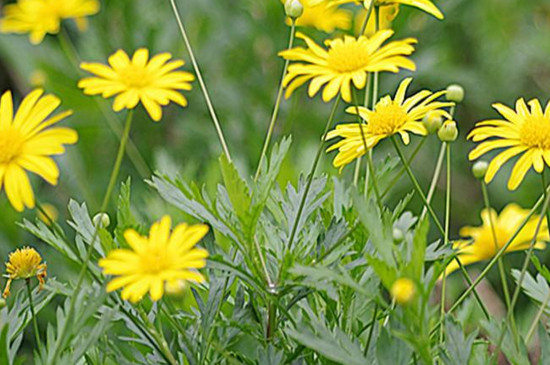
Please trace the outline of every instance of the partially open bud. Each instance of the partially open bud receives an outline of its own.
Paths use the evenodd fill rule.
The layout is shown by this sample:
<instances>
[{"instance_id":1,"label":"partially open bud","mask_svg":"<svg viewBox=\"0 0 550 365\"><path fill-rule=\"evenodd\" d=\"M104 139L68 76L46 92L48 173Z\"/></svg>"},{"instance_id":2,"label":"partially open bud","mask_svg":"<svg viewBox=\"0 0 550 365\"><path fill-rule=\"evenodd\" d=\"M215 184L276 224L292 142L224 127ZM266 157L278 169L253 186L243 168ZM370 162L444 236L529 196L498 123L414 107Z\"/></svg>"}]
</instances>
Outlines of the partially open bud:
<instances>
[{"instance_id":1,"label":"partially open bud","mask_svg":"<svg viewBox=\"0 0 550 365\"><path fill-rule=\"evenodd\" d=\"M481 180L485 177L488 167L488 163L484 161L478 161L473 165L472 170L472 172L475 178L479 180Z\"/></svg>"},{"instance_id":2,"label":"partially open bud","mask_svg":"<svg viewBox=\"0 0 550 365\"><path fill-rule=\"evenodd\" d=\"M173 280L175 281L170 281L166 282L165 287L165 291L167 295L177 298L181 298L185 295L185 290L187 287L185 280Z\"/></svg>"},{"instance_id":3,"label":"partially open bud","mask_svg":"<svg viewBox=\"0 0 550 365\"><path fill-rule=\"evenodd\" d=\"M7 303L5 299L1 298L0 299L0 309L2 309L6 307Z\"/></svg>"},{"instance_id":4,"label":"partially open bud","mask_svg":"<svg viewBox=\"0 0 550 365\"><path fill-rule=\"evenodd\" d=\"M304 9L302 3L298 0L287 0L284 6L286 15L292 19L296 19L300 17L303 13Z\"/></svg>"},{"instance_id":5,"label":"partially open bud","mask_svg":"<svg viewBox=\"0 0 550 365\"><path fill-rule=\"evenodd\" d=\"M407 278L399 278L393 283L391 290L391 295L394 300L399 304L403 305L411 301L414 296L416 292L415 285L413 281Z\"/></svg>"},{"instance_id":6,"label":"partially open bud","mask_svg":"<svg viewBox=\"0 0 550 365\"><path fill-rule=\"evenodd\" d=\"M109 226L110 224L110 218L108 214L106 213L97 213L93 218L93 220L94 226L102 228L105 228Z\"/></svg>"},{"instance_id":7,"label":"partially open bud","mask_svg":"<svg viewBox=\"0 0 550 365\"><path fill-rule=\"evenodd\" d=\"M429 134L433 134L437 132L442 125L443 123L443 119L440 113L439 113L432 111L426 114L423 119L423 123L425 127Z\"/></svg>"},{"instance_id":8,"label":"partially open bud","mask_svg":"<svg viewBox=\"0 0 550 365\"><path fill-rule=\"evenodd\" d=\"M464 90L461 85L453 84L452 84L447 87L446 92L447 90L446 96L447 100L452 101L456 103L460 103L463 101L464 97Z\"/></svg>"},{"instance_id":9,"label":"partially open bud","mask_svg":"<svg viewBox=\"0 0 550 365\"><path fill-rule=\"evenodd\" d=\"M439 138L442 142L453 142L457 139L458 135L458 129L455 121L450 120L446 120L443 124L437 133Z\"/></svg>"}]
</instances>

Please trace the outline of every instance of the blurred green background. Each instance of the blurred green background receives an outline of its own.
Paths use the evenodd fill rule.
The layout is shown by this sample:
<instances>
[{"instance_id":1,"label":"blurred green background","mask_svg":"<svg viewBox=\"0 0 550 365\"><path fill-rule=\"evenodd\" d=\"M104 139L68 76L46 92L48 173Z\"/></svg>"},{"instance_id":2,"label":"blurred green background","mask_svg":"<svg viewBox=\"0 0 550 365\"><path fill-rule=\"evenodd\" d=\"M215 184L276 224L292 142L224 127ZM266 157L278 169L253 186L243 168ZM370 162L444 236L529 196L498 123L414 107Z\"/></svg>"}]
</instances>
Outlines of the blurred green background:
<instances>
[{"instance_id":1,"label":"blurred green background","mask_svg":"<svg viewBox=\"0 0 550 365\"><path fill-rule=\"evenodd\" d=\"M447 0L435 2L447 16L442 22L418 10L403 6L395 23L396 39L411 36L418 38L417 50L412 57L418 66L410 92L425 88L439 91L451 83L460 83L466 90L465 102L458 107L456 117L461 133L460 140L453 145L452 236L456 238L459 226L480 224L479 214L483 204L479 184L471 175L467 154L473 145L464 138L476 121L497 116L490 104L497 101L510 105L519 97L538 97L545 104L550 91L550 41L550 3L543 1L504 0ZM250 175L254 172L268 125L283 64L277 53L286 47L289 29L285 23L283 7L279 0L197 0L179 2L182 15L233 156L240 169ZM110 101L84 96L75 85L83 75L68 58L56 36L47 36L42 44L32 47L26 35L2 35L0 39L0 90L13 89L18 100L38 83L63 99L62 109L73 109L76 113L65 122L79 132L80 142L58 159L62 173L59 185L52 188L38 179L32 181L39 202L53 204L59 211L61 224L65 225L67 202L71 199L87 202L91 214L95 214L105 189L119 141L98 105L109 111L111 123L120 128L125 114L110 111ZM121 177L133 176L133 203L137 214L150 223L167 211L173 212L144 181L154 171L184 175L187 179L205 182L212 192L219 177L217 159L221 150L198 84L194 83L193 91L186 93L190 106L184 109L174 106L165 107L163 121L154 124L139 106L131 136L145 163L140 172L126 157ZM168 51L187 62L185 69L192 70L168 1L132 0L103 1L100 13L89 18L90 28L80 34L72 22L62 23L82 60L105 62L108 56L121 47L129 53L144 45L153 53ZM280 182L296 181L300 172L309 170L330 106L321 102L319 97L310 99L302 88L283 103L274 138L292 133L294 142L290 157L286 163ZM2 193L0 199L0 258L6 258L7 253L20 245L32 245L41 250L49 264L50 275L66 281L72 272L57 254L22 231L16 224L24 217L34 219L36 212L15 213ZM491 201L498 209L513 200L528 208L541 192L540 179L532 172L517 192L508 192L505 185L512 165L508 163L490 186ZM427 191L439 149L438 139L431 137L412 166ZM381 75L380 94L393 93L397 84L407 73ZM413 188L404 177L389 200L390 206ZM393 152L387 142L375 150L375 160L382 159ZM339 173L331 166L332 154L322 159L322 169L335 176ZM434 200L435 211L444 212L441 189ZM410 209L419 213L421 200L414 198ZM316 31L304 30L320 41L327 36ZM354 169L349 166L341 175L349 181ZM337 121L352 121L341 110ZM413 138L409 154L420 138Z\"/></svg>"}]
</instances>

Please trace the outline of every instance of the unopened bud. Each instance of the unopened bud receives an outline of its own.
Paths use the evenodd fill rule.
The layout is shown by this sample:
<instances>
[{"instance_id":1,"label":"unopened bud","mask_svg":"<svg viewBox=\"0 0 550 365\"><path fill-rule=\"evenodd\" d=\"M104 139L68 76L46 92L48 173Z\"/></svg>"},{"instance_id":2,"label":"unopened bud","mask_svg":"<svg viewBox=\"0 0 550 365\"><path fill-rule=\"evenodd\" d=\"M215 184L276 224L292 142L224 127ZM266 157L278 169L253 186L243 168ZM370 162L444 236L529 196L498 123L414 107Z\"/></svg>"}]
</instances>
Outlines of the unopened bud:
<instances>
[{"instance_id":1,"label":"unopened bud","mask_svg":"<svg viewBox=\"0 0 550 365\"><path fill-rule=\"evenodd\" d=\"M6 307L7 303L5 299L0 298L0 309L2 309Z\"/></svg>"},{"instance_id":2,"label":"unopened bud","mask_svg":"<svg viewBox=\"0 0 550 365\"><path fill-rule=\"evenodd\" d=\"M443 124L437 133L439 138L442 142L453 142L457 139L458 135L458 129L455 121L450 120L446 120Z\"/></svg>"},{"instance_id":3,"label":"unopened bud","mask_svg":"<svg viewBox=\"0 0 550 365\"><path fill-rule=\"evenodd\" d=\"M484 161L479 161L475 163L474 164L472 168L472 172L475 178L481 180L485 177L488 167L488 163Z\"/></svg>"},{"instance_id":4,"label":"unopened bud","mask_svg":"<svg viewBox=\"0 0 550 365\"><path fill-rule=\"evenodd\" d=\"M110 224L110 218L108 214L106 213L97 213L93 218L93 220L94 226L103 228L107 228Z\"/></svg>"},{"instance_id":5,"label":"unopened bud","mask_svg":"<svg viewBox=\"0 0 550 365\"><path fill-rule=\"evenodd\" d=\"M426 114L423 119L423 123L425 127L429 134L433 134L437 132L439 130L443 123L443 119L441 114L433 111L431 111Z\"/></svg>"},{"instance_id":6,"label":"unopened bud","mask_svg":"<svg viewBox=\"0 0 550 365\"><path fill-rule=\"evenodd\" d=\"M447 87L446 92L447 90L446 96L447 100L452 101L457 103L461 103L463 101L465 92L464 91L463 87L457 84L452 84Z\"/></svg>"},{"instance_id":7,"label":"unopened bud","mask_svg":"<svg viewBox=\"0 0 550 365\"><path fill-rule=\"evenodd\" d=\"M166 282L165 287L165 291L167 295L177 298L181 298L184 296L187 285L185 281L183 280L173 280L175 281L170 281Z\"/></svg>"},{"instance_id":8,"label":"unopened bud","mask_svg":"<svg viewBox=\"0 0 550 365\"><path fill-rule=\"evenodd\" d=\"M401 242L404 238L404 234L402 230L398 228L393 228L392 234L394 242Z\"/></svg>"},{"instance_id":9,"label":"unopened bud","mask_svg":"<svg viewBox=\"0 0 550 365\"><path fill-rule=\"evenodd\" d=\"M292 19L296 19L300 17L303 13L304 9L302 3L298 0L287 0L284 6L286 15Z\"/></svg>"},{"instance_id":10,"label":"unopened bud","mask_svg":"<svg viewBox=\"0 0 550 365\"><path fill-rule=\"evenodd\" d=\"M399 304L403 305L411 301L414 296L416 292L415 285L413 281L407 278L401 278L396 280L392 286L391 291L391 295L394 300Z\"/></svg>"}]
</instances>

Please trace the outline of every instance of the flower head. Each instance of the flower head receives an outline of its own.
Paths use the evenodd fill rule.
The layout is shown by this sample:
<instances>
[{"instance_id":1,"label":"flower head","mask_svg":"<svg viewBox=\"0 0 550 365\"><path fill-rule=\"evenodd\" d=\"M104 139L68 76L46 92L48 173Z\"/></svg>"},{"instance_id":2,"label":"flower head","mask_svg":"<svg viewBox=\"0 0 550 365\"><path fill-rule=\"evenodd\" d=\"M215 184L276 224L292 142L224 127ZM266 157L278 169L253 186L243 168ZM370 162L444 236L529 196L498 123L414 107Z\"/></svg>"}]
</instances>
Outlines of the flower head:
<instances>
[{"instance_id":1,"label":"flower head","mask_svg":"<svg viewBox=\"0 0 550 365\"><path fill-rule=\"evenodd\" d=\"M3 293L3 297L5 298L10 295L10 288L12 280L23 279L29 279L36 276L39 281L41 288L44 283L44 279L47 275L47 266L45 263L41 263L42 259L39 253L33 248L25 247L21 249L18 249L14 252L10 253L8 261L6 264L6 276L8 280L7 284Z\"/></svg>"},{"instance_id":2,"label":"flower head","mask_svg":"<svg viewBox=\"0 0 550 365\"><path fill-rule=\"evenodd\" d=\"M391 288L391 293L392 297L397 303L402 305L409 303L414 296L416 291L414 282L407 278L398 278L393 284Z\"/></svg>"},{"instance_id":3,"label":"flower head","mask_svg":"<svg viewBox=\"0 0 550 365\"><path fill-rule=\"evenodd\" d=\"M158 122L162 117L162 106L168 105L171 101L184 107L187 106L187 99L178 90L191 90L191 82L195 79L191 73L183 71L177 69L184 65L184 60L170 60L172 56L168 53L161 53L149 59L149 50L142 48L136 51L131 59L123 50L119 50L109 57L108 61L109 65L98 63L81 63L80 67L96 76L82 79L77 85L88 95L96 95L100 94L105 98L116 96L113 105L113 110L117 112L123 109L133 109L141 102L153 120Z\"/></svg>"},{"instance_id":4,"label":"flower head","mask_svg":"<svg viewBox=\"0 0 550 365\"><path fill-rule=\"evenodd\" d=\"M352 14L349 10L339 9L338 5L327 0L324 0L314 3L314 0L301 0L303 7L303 13L296 20L296 26L301 27L312 27L326 33L331 33L337 29L348 30L351 26ZM291 24L290 18L286 23Z\"/></svg>"},{"instance_id":5,"label":"flower head","mask_svg":"<svg viewBox=\"0 0 550 365\"><path fill-rule=\"evenodd\" d=\"M537 173L542 173L545 164L550 165L550 101L543 112L540 102L534 98L526 104L522 97L516 102L515 111L499 102L492 105L505 119L495 119L478 122L468 137L475 142L484 141L469 153L469 159L474 160L494 149L504 148L505 149L491 160L485 178L485 182L489 183L501 167L514 156L521 155L513 168L508 184L508 189L515 190L520 184L529 169L533 167Z\"/></svg>"},{"instance_id":6,"label":"flower head","mask_svg":"<svg viewBox=\"0 0 550 365\"><path fill-rule=\"evenodd\" d=\"M64 144L75 144L78 139L77 133L72 129L59 127L49 128L73 113L68 111L53 116L49 116L61 103L60 99L52 95L43 96L43 90L37 89L26 96L14 116L12 95L10 91L5 92L0 99L0 191L4 188L11 205L18 211L23 211L24 207L33 208L35 204L33 192L26 171L37 174L53 186L57 184L59 173L58 167L52 158L53 155L59 155L65 152Z\"/></svg>"},{"instance_id":7,"label":"flower head","mask_svg":"<svg viewBox=\"0 0 550 365\"><path fill-rule=\"evenodd\" d=\"M41 43L46 34L57 34L60 29L60 24L63 19L74 19L79 27L84 30L86 23L85 17L95 14L99 11L100 5L97 0L18 0L17 3L6 5L4 9L5 16L0 23L0 31L4 33L29 33L31 43L36 44Z\"/></svg>"},{"instance_id":8,"label":"flower head","mask_svg":"<svg viewBox=\"0 0 550 365\"><path fill-rule=\"evenodd\" d=\"M190 226L186 224L179 224L170 234L171 220L169 216L165 216L158 222L152 225L149 236L145 237L130 229L123 234L131 249L116 249L110 252L107 257L99 260L99 266L103 268L105 274L118 276L107 285L107 291L111 292L123 287L122 298L136 303L149 291L152 300L157 301L163 296L167 285L171 288L178 285L183 281L204 282L204 276L195 270L204 267L206 263L205 258L209 256L206 250L193 247L208 233L208 226L202 224Z\"/></svg>"},{"instance_id":9,"label":"flower head","mask_svg":"<svg viewBox=\"0 0 550 365\"><path fill-rule=\"evenodd\" d=\"M463 266L493 258L500 249L509 241L525 219L529 215L529 210L523 209L516 204L509 204L503 209L499 215L493 210L489 211L485 209L481 212L482 226L478 227L464 226L460 231L460 236L471 238L457 241L452 245L457 251L457 256ZM537 225L540 217L533 216L515 238L505 252L510 252L524 250L528 249L535 234ZM546 218L537 233L535 247L537 249L544 249L549 238ZM454 260L446 267L446 276L460 267L458 263ZM494 239L492 227L494 227L496 238L496 244Z\"/></svg>"},{"instance_id":10,"label":"flower head","mask_svg":"<svg viewBox=\"0 0 550 365\"><path fill-rule=\"evenodd\" d=\"M436 101L437 98L443 95L445 91L434 92L423 90L408 98L405 98L407 88L412 81L412 78L406 78L401 82L393 99L389 96L383 97L376 105L373 111L363 107L348 107L346 111L351 114L359 115L366 123L354 123L340 124L327 134L327 140L339 137L343 138L328 148L327 153L338 148L339 152L333 162L334 167L343 167L364 154L366 150L373 148L381 140L399 133L405 145L409 143L409 133L421 135L426 135L427 131L422 121L425 115L429 112L450 118L450 114L442 108L453 105L453 103Z\"/></svg>"},{"instance_id":11,"label":"flower head","mask_svg":"<svg viewBox=\"0 0 550 365\"><path fill-rule=\"evenodd\" d=\"M383 46L381 45L394 34L390 29L375 33L372 37L362 36L357 38L349 36L326 41L328 49L322 48L309 38L298 32L297 36L305 41L308 47L307 49L299 47L284 51L279 53L283 58L298 62L291 64L282 84L286 87L286 97L288 98L296 88L310 81L308 92L311 97L318 93L323 86L322 98L326 103L340 93L343 99L347 102L351 102L351 82L359 89L363 89L366 85L366 79L369 72L387 71L396 73L401 68L415 70L415 64L406 57L414 51L413 45L417 40L410 38L399 41L393 41Z\"/></svg>"}]
</instances>

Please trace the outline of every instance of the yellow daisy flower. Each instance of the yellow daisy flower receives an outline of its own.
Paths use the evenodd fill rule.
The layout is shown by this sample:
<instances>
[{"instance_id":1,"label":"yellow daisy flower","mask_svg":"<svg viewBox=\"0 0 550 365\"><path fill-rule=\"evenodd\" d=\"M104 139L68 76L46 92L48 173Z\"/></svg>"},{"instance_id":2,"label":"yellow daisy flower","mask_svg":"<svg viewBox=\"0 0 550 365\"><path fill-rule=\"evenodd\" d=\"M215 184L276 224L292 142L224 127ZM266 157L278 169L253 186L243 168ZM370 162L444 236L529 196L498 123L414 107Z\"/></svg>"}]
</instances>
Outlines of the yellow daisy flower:
<instances>
[{"instance_id":1,"label":"yellow daisy flower","mask_svg":"<svg viewBox=\"0 0 550 365\"><path fill-rule=\"evenodd\" d=\"M529 210L523 209L516 204L512 204L507 205L498 216L494 210L488 211L485 209L481 212L482 226L478 227L473 227L467 226L460 229L460 236L465 237L469 237L472 239L456 241L452 247L458 251L458 258L464 266L493 258L496 254L508 241L519 227L523 221L529 214ZM534 215L528 222L512 242L505 252L510 252L519 251L528 249L534 236L538 222L540 218ZM536 238L536 243L534 247L537 249L544 249L549 238L546 219L545 219ZM454 260L446 267L446 276L459 268L458 263ZM497 240L496 246L491 227L491 220L494 226Z\"/></svg>"},{"instance_id":2,"label":"yellow daisy flower","mask_svg":"<svg viewBox=\"0 0 550 365\"><path fill-rule=\"evenodd\" d=\"M169 216L164 216L161 221L153 224L148 237L142 236L132 229L125 231L124 236L131 249L116 249L112 251L104 258L99 261L99 266L103 268L105 274L118 276L107 285L107 291L111 292L123 287L121 296L125 300L129 300L135 303L141 300L144 295L149 292L152 300L156 301L162 298L167 285L174 288L180 281L191 281L201 283L205 280L202 274L194 270L206 266L205 258L209 256L206 250L193 247L208 233L208 226L203 224L195 225L179 224L170 234L171 220Z\"/></svg>"},{"instance_id":3,"label":"yellow daisy flower","mask_svg":"<svg viewBox=\"0 0 550 365\"><path fill-rule=\"evenodd\" d=\"M10 287L13 280L22 279L29 279L36 276L40 284L40 289L44 285L46 275L47 277L47 266L45 263L41 263L42 259L39 253L33 248L25 247L21 249L18 249L14 252L10 253L8 261L6 264L6 276L8 279L3 295L4 299L10 295Z\"/></svg>"},{"instance_id":4,"label":"yellow daisy flower","mask_svg":"<svg viewBox=\"0 0 550 365\"><path fill-rule=\"evenodd\" d=\"M8 199L16 211L23 211L24 207L33 208L35 204L33 191L26 171L37 174L52 185L56 185L59 177L59 169L51 156L65 153L64 144L75 144L78 139L77 133L72 129L59 127L48 128L72 114L72 110L53 116L49 116L61 103L60 99L52 95L43 95L43 89L36 89L26 96L14 116L12 96L10 91L5 92L0 99L0 192L4 186Z\"/></svg>"},{"instance_id":5,"label":"yellow daisy flower","mask_svg":"<svg viewBox=\"0 0 550 365\"><path fill-rule=\"evenodd\" d=\"M469 159L474 160L494 149L503 148L506 149L491 160L484 180L489 183L501 167L514 156L521 154L512 171L508 184L508 189L515 190L520 184L529 169L533 166L536 172L542 173L545 163L550 166L550 101L543 112L540 102L536 99L530 100L529 108L522 97L516 102L515 111L499 102L492 105L505 119L495 119L478 122L468 137L475 142L484 141L469 153Z\"/></svg>"},{"instance_id":6,"label":"yellow daisy flower","mask_svg":"<svg viewBox=\"0 0 550 365\"><path fill-rule=\"evenodd\" d=\"M284 58L298 62L291 64L282 84L286 87L286 98L290 96L295 89L309 81L308 93L311 98L324 86L322 97L323 101L328 102L339 93L346 102L351 102L351 82L359 89L363 89L366 84L366 77L369 72L376 72L385 71L397 73L400 68L415 70L415 64L406 57L414 51L415 39L409 38L399 41L393 41L383 46L381 45L395 33L389 29L375 33L372 37L362 36L357 38L349 36L326 41L329 50L323 49L312 40L303 34L297 32L297 36L305 41L308 47L307 49L299 47L283 51L278 54Z\"/></svg>"},{"instance_id":7,"label":"yellow daisy flower","mask_svg":"<svg viewBox=\"0 0 550 365\"><path fill-rule=\"evenodd\" d=\"M86 23L85 17L95 14L100 10L100 3L96 0L19 0L14 4L7 4L4 9L5 16L0 22L0 31L4 33L29 33L31 44L37 44L41 43L46 34L57 34L60 29L60 24L63 19L74 19L79 27L84 30Z\"/></svg>"},{"instance_id":8,"label":"yellow daisy flower","mask_svg":"<svg viewBox=\"0 0 550 365\"><path fill-rule=\"evenodd\" d=\"M396 302L401 305L404 305L408 303L413 299L416 292L415 285L413 281L407 278L398 278L393 284L391 288L390 293L393 299Z\"/></svg>"},{"instance_id":9,"label":"yellow daisy flower","mask_svg":"<svg viewBox=\"0 0 550 365\"><path fill-rule=\"evenodd\" d=\"M342 168L357 158L365 154L365 144L368 150L372 148L381 140L396 134L400 135L405 144L409 143L410 138L408 132L420 135L428 134L422 122L425 115L430 112L450 119L449 113L441 108L453 106L452 102L435 101L447 91L432 92L427 90L423 90L408 98L405 98L406 91L413 78L406 78L400 84L393 99L389 95L382 98L376 105L374 111L361 107L348 107L346 111L351 114L360 116L366 123L354 123L340 124L327 134L327 140L338 137L343 138L328 148L327 152L338 149L339 151L333 162L333 166Z\"/></svg>"},{"instance_id":10,"label":"yellow daisy flower","mask_svg":"<svg viewBox=\"0 0 550 365\"><path fill-rule=\"evenodd\" d=\"M168 105L170 101L182 106L187 106L187 99L177 91L182 90L191 90L191 83L195 77L189 72L176 70L185 64L183 60L170 60L172 56L168 53L161 53L149 59L149 50L140 47L133 55L131 59L123 50L119 50L108 58L109 65L98 63L81 63L80 68L96 76L85 78L79 81L78 86L88 95L96 95L101 94L103 98L109 98L116 95L113 105L113 110L118 112L124 109L133 109L141 102L152 119L157 122L162 118L162 106Z\"/></svg>"},{"instance_id":11,"label":"yellow daisy flower","mask_svg":"<svg viewBox=\"0 0 550 365\"><path fill-rule=\"evenodd\" d=\"M332 33L337 29L348 30L351 28L352 12L344 9L340 9L337 5L327 0L318 1L312 0L301 0L303 7L303 13L296 21L296 26L303 27L312 27L318 30L328 33ZM287 19L287 24L291 24L290 19ZM283 4L286 1L282 0Z\"/></svg>"},{"instance_id":12,"label":"yellow daisy flower","mask_svg":"<svg viewBox=\"0 0 550 365\"><path fill-rule=\"evenodd\" d=\"M444 17L440 10L434 5L432 1L428 0L375 0L375 5L381 7L397 4L397 5L401 4L415 7L435 17L440 20L444 18ZM359 4L363 3L364 7L368 9L372 5L372 0L331 0L336 4L346 4L350 3ZM324 0L313 0L315 4Z\"/></svg>"},{"instance_id":13,"label":"yellow daisy flower","mask_svg":"<svg viewBox=\"0 0 550 365\"><path fill-rule=\"evenodd\" d=\"M399 6L396 4L393 5L380 7L378 15L378 22L375 16L371 15L367 24L364 34L370 36L374 34L378 30L391 29L393 21L397 16L399 12ZM363 9L357 13L355 24L355 32L360 33L362 27L367 15L369 10Z\"/></svg>"}]
</instances>

